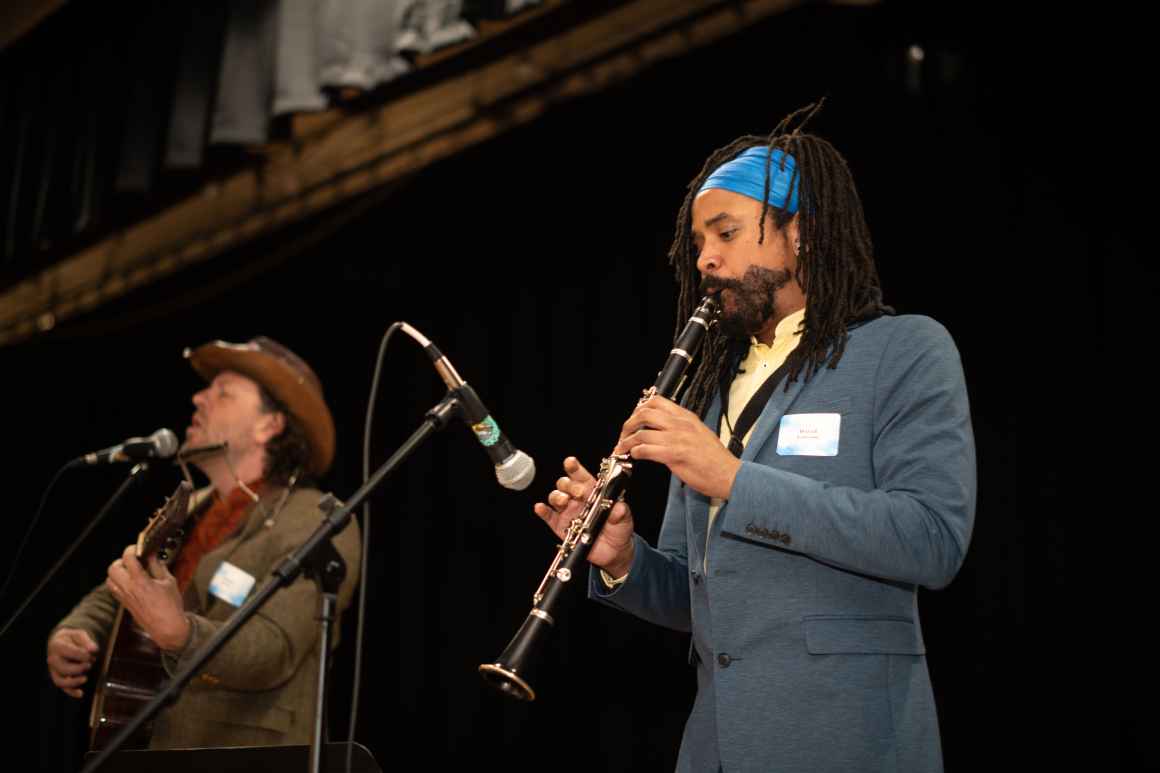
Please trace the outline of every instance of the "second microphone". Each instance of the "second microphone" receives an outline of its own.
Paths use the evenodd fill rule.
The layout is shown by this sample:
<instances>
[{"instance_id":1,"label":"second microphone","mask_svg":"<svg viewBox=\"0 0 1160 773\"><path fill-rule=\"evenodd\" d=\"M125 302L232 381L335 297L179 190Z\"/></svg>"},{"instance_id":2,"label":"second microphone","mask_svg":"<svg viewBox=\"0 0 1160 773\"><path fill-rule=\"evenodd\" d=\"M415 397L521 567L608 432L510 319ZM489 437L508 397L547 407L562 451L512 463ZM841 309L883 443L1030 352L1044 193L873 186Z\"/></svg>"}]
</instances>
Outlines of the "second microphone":
<instances>
[{"instance_id":1,"label":"second microphone","mask_svg":"<svg viewBox=\"0 0 1160 773\"><path fill-rule=\"evenodd\" d=\"M461 378L449 361L433 343L407 323L402 323L403 330L423 346L440 376L459 402L461 416L471 429L495 465L496 477L500 484L509 489L522 490L528 487L534 478L535 468L533 459L527 454L516 448L504 434L474 389Z\"/></svg>"}]
</instances>

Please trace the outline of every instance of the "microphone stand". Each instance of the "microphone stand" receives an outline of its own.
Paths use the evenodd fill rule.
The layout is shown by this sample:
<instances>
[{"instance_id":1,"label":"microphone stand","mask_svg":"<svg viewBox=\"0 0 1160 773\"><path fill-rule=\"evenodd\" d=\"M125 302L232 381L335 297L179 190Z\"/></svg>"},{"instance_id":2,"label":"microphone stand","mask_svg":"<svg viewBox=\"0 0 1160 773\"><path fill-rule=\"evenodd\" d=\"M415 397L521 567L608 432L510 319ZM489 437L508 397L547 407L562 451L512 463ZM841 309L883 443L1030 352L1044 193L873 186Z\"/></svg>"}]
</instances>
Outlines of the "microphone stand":
<instances>
[{"instance_id":1,"label":"microphone stand","mask_svg":"<svg viewBox=\"0 0 1160 773\"><path fill-rule=\"evenodd\" d=\"M346 564L330 539L324 539L318 546L316 550L305 557L303 564L307 572L318 586L320 594L319 603L319 666L316 682L316 692L315 709L309 753L309 772L318 773L322 771L323 761L326 695L332 624L336 618L339 590L346 573ZM329 517L339 503L331 494L326 494L319 504L319 508Z\"/></svg>"},{"instance_id":2,"label":"microphone stand","mask_svg":"<svg viewBox=\"0 0 1160 773\"><path fill-rule=\"evenodd\" d=\"M178 693L192 678L268 600L277 590L292 583L305 566L312 561L312 554L324 544L334 551L330 538L347 526L351 516L373 489L435 431L443 429L451 418L461 410L459 400L449 391L440 403L428 411L422 424L341 508L328 510L322 523L311 536L273 571L270 579L252 596L230 616L220 629L193 654L188 665L181 669L112 739L107 746L89 760L80 773L93 773L145 723L166 705L175 701ZM322 728L321 711L328 653L322 651L320 658L319 692L311 746L310 773L321 773ZM331 573L328 557L315 562L323 568L322 575ZM325 511L333 505L334 499L328 495L319 504ZM323 613L329 614L325 590L321 602ZM322 625L328 628L330 623L324 619Z\"/></svg>"},{"instance_id":3,"label":"microphone stand","mask_svg":"<svg viewBox=\"0 0 1160 773\"><path fill-rule=\"evenodd\" d=\"M32 592L26 596L25 600L12 615L0 630L0 638L6 632L29 605L39 592L43 589L92 531L104 518L127 491L135 480L139 479L148 468L147 461L141 461L134 466L127 477L88 525L79 537L65 551ZM81 463L75 459L69 466L75 466Z\"/></svg>"}]
</instances>

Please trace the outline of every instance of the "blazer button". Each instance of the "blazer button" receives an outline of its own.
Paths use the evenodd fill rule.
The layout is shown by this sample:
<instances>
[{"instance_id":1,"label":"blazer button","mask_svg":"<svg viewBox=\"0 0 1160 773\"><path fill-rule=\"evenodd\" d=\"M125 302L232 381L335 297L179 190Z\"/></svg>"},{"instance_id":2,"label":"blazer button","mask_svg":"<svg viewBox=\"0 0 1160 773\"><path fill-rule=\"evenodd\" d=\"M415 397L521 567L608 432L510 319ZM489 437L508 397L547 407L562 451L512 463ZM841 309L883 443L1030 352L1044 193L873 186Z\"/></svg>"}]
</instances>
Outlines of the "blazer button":
<instances>
[{"instance_id":1,"label":"blazer button","mask_svg":"<svg viewBox=\"0 0 1160 773\"><path fill-rule=\"evenodd\" d=\"M722 653L717 656L717 661L719 665L723 668L727 668L731 664L732 660L731 656L726 653Z\"/></svg>"}]
</instances>

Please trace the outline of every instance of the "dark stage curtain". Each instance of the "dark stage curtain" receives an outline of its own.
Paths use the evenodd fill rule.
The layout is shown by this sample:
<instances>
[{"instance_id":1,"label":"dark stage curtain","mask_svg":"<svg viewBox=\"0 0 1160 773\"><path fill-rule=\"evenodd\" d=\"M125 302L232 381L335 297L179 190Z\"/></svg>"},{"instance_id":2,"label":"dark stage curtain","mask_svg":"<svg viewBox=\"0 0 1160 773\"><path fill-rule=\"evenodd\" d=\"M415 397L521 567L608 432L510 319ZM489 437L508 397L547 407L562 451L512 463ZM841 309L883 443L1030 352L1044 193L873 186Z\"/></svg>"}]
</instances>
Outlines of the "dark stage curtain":
<instances>
[{"instance_id":1,"label":"dark stage curtain","mask_svg":"<svg viewBox=\"0 0 1160 773\"><path fill-rule=\"evenodd\" d=\"M1035 324L1037 307L1002 296L1006 267L1071 217L1048 167L1028 154L992 40L968 27L925 39L927 59L915 89L904 53L915 40L888 12L815 7L772 19L736 37L601 94L556 107L541 121L433 166L403 183L170 278L28 343L0 351L7 436L3 452L11 543L23 529L54 469L72 456L165 426L184 431L199 381L181 357L182 348L217 338L239 341L264 333L292 346L321 374L338 424L338 458L325 484L341 498L360 486L362 433L374 356L386 327L404 319L432 338L488 404L510 438L537 460L537 479L525 493L502 490L471 433L454 425L427 444L374 495L365 665L357 736L388 770L400 756L440 769L671 771L694 690L685 637L574 597L544 658L533 705L516 704L487 690L475 668L498 655L528 611L531 595L555 550L555 540L530 509L551 490L566 454L595 467L667 354L674 328L675 286L665 255L684 188L709 153L742 133L766 133L784 114L828 93L815 127L849 158L875 239L887 303L943 321L959 344L968 380L979 459L979 515L966 563L949 589L919 594L948 772L1025 769L1060 748L1047 744L1063 711L1055 668L1063 657L1044 645L1048 621L1063 596L1063 514L1058 473L1043 457L1016 457L1016 426L1046 427L1040 412L1059 401L1030 377L1018 333ZM161 466L88 543L2 646L13 674L8 693L27 697L9 733L46 770L76 770L88 706L55 692L44 673L44 636L136 533L176 480L177 470ZM388 352L375 410L372 466L380 465L442 396L441 382L414 343L398 335ZM3 610L19 599L122 479L125 469L71 472L53 494ZM655 541L668 475L642 463L629 490L642 535ZM330 699L332 739L346 738L354 626L349 614ZM1053 259L1078 266L1086 247L1058 236ZM10 563L12 544L0 551L0 567Z\"/></svg>"}]
</instances>

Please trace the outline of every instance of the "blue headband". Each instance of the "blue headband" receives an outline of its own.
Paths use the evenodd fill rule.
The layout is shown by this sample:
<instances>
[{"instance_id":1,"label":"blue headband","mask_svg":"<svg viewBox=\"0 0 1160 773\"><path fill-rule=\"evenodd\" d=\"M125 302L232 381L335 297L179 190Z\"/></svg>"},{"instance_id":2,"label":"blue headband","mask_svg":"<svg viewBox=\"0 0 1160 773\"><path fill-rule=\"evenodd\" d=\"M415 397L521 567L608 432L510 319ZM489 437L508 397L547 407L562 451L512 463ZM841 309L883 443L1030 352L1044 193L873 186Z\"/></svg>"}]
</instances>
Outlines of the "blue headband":
<instances>
[{"instance_id":1,"label":"blue headband","mask_svg":"<svg viewBox=\"0 0 1160 773\"><path fill-rule=\"evenodd\" d=\"M796 165L794 158L778 149L771 150L766 146L755 146L746 150L736 157L720 166L711 173L697 193L713 188L724 189L744 195L759 202L763 200L767 158L769 159L769 205L792 214L797 212L799 180L793 176ZM787 205L786 200L791 178L793 179L793 189ZM782 163L784 157L784 169Z\"/></svg>"}]
</instances>

